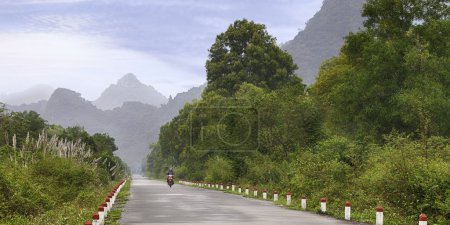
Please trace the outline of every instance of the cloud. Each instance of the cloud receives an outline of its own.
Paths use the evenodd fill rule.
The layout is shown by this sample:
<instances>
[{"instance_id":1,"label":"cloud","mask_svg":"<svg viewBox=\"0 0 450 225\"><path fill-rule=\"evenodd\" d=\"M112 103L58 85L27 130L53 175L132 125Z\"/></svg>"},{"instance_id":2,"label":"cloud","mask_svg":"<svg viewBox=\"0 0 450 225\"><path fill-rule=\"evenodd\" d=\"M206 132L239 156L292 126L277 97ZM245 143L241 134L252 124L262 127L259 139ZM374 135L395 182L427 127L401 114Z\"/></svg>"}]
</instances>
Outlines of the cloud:
<instances>
[{"instance_id":1,"label":"cloud","mask_svg":"<svg viewBox=\"0 0 450 225\"><path fill-rule=\"evenodd\" d=\"M213 1L185 0L135 0L131 1L113 0L106 0L110 3L119 3L126 4L134 6L143 6L141 5L150 6L155 6L171 8L196 9L210 10L217 11L227 11L233 9L233 5L237 2L231 1L217 0Z\"/></svg>"},{"instance_id":2,"label":"cloud","mask_svg":"<svg viewBox=\"0 0 450 225\"><path fill-rule=\"evenodd\" d=\"M44 14L46 15L29 16L29 27L33 27L35 28L40 27L44 30L64 32L69 32L82 31L89 27L93 26L95 23L95 19L91 15L85 14L66 15L52 14Z\"/></svg>"},{"instance_id":3,"label":"cloud","mask_svg":"<svg viewBox=\"0 0 450 225\"><path fill-rule=\"evenodd\" d=\"M2 3L7 4L53 4L70 3L76 3L81 2L90 1L92 0L6 0L6 1Z\"/></svg>"},{"instance_id":4,"label":"cloud","mask_svg":"<svg viewBox=\"0 0 450 225\"><path fill-rule=\"evenodd\" d=\"M228 25L239 19L245 18L266 24L270 34L277 38L279 43L291 40L320 7L322 0L247 0L243 1L225 0L43 0L0 0L0 77L2 81L0 88L1 92L13 92L24 89L38 83L47 83L55 87L67 87L80 92L90 99L94 98L105 88L125 73L132 72L145 82L154 86L167 96L185 90L185 86L199 85L205 82L205 62L208 56L208 50L213 43L217 35L226 30Z\"/></svg>"},{"instance_id":5,"label":"cloud","mask_svg":"<svg viewBox=\"0 0 450 225\"><path fill-rule=\"evenodd\" d=\"M177 66L152 55L123 48L117 46L113 40L104 37L66 33L2 33L0 37L0 48L3 52L0 56L0 72L2 79L8 81L0 83L0 89L7 92L14 92L17 87L27 87L42 83L47 83L55 87L66 87L83 93L85 97L91 100L95 99L105 87L125 74L130 72L134 73L144 82L153 86L167 96L174 95L179 92L185 91L185 86L197 86L205 82L204 76L182 69L178 69ZM170 79L171 83L163 82Z\"/></svg>"}]
</instances>

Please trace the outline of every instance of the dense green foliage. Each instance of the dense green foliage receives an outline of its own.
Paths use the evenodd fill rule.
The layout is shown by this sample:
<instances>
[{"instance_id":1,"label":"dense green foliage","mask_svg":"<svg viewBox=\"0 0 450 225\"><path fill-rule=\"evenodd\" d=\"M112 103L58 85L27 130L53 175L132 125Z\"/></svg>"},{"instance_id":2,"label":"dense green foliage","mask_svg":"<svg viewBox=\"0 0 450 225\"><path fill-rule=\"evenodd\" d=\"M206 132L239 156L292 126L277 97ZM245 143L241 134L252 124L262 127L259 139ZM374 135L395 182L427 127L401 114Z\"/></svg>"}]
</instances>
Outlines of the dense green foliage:
<instances>
[{"instance_id":1,"label":"dense green foliage","mask_svg":"<svg viewBox=\"0 0 450 225\"><path fill-rule=\"evenodd\" d=\"M155 176L163 176L168 167L175 167L177 176L184 179L213 182L230 182L285 192L292 191L295 199L304 193L313 203L324 197L330 199L329 213L341 218L343 202L349 199L353 204L354 219L374 223L374 209L378 203L385 207L386 224L415 224L420 213L427 213L431 224L448 224L450 216L450 42L449 1L391 0L368 0L364 7L363 15L367 17L364 30L348 36L339 56L323 64L316 83L308 89L296 82L277 83L277 71L291 71L292 64L245 64L246 48L251 33L267 35L264 26L245 21L237 21L224 33L220 35L210 51L210 59L207 63L208 87L201 100L186 105L172 121L161 128L160 137L148 158L148 169ZM262 47L259 54L286 59L285 53ZM258 71L257 81L248 78L243 71Z\"/></svg>"},{"instance_id":2,"label":"dense green foliage","mask_svg":"<svg viewBox=\"0 0 450 225\"><path fill-rule=\"evenodd\" d=\"M0 105L0 132L2 136L0 143L0 224L78 224L90 218L93 212L103 199L97 196L104 196L112 187L111 181L124 177L127 172L126 168L119 158L113 156L112 152L116 149L114 139L105 134L90 135L80 127L63 128L59 126L49 125L35 112L8 112L4 107Z\"/></svg>"},{"instance_id":3,"label":"dense green foliage","mask_svg":"<svg viewBox=\"0 0 450 225\"><path fill-rule=\"evenodd\" d=\"M367 30L359 33L349 35L341 52L340 56L329 61L324 65L315 84L312 91L324 106L330 125L330 129L337 129L348 134L362 137L370 135L381 141L381 135L389 133L394 130L421 135L450 135L450 75L450 26L448 0L436 1L408 1L378 0L369 2L365 5L363 15L369 17L365 23Z\"/></svg>"},{"instance_id":4,"label":"dense green foliage","mask_svg":"<svg viewBox=\"0 0 450 225\"><path fill-rule=\"evenodd\" d=\"M213 90L227 96L232 96L238 89L240 84L244 82L250 83L260 87L271 89L277 89L290 83L300 83L300 79L293 74L297 67L293 62L292 57L277 46L275 38L268 34L263 24L256 24L252 21L248 21L245 19L237 21L228 27L227 31L217 36L216 40L209 51L209 58L206 63L206 67L208 84L207 90Z\"/></svg>"}]
</instances>

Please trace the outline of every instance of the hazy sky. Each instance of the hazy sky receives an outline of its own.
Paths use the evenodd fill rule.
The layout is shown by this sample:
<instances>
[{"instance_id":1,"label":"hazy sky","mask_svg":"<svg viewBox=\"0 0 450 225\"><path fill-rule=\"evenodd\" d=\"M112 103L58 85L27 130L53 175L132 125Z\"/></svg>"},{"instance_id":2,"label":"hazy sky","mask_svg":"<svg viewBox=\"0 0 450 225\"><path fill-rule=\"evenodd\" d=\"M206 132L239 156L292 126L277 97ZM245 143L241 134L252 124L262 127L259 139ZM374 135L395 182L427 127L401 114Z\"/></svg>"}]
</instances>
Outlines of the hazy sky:
<instances>
[{"instance_id":1,"label":"hazy sky","mask_svg":"<svg viewBox=\"0 0 450 225\"><path fill-rule=\"evenodd\" d=\"M0 94L17 92L38 84L48 84L54 87L65 87L82 93L83 97L93 101L110 84L115 82L126 73L134 73L142 82L152 85L166 96L185 91L191 87L203 84L206 80L204 65L208 54L207 50L215 40L216 35L224 31L234 20L244 18L266 24L270 34L276 37L279 43L291 40L305 24L320 8L323 0L128 0L0 0Z\"/></svg>"}]
</instances>

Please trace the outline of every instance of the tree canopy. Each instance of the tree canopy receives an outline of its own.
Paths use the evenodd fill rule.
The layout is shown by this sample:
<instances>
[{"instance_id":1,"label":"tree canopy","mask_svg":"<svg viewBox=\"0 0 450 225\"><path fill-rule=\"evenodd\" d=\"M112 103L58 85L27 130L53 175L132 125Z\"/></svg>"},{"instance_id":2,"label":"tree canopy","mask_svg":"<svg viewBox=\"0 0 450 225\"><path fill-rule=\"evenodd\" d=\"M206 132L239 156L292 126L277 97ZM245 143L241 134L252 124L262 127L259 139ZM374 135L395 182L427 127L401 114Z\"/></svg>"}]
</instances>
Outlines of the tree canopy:
<instances>
[{"instance_id":1,"label":"tree canopy","mask_svg":"<svg viewBox=\"0 0 450 225\"><path fill-rule=\"evenodd\" d=\"M328 121L349 134L362 136L375 135L376 139L381 140L381 135L386 134L394 130L423 135L450 135L450 122L445 118L450 118L450 57L450 33L449 8L447 0L435 1L403 0L369 0L364 7L363 15L367 17L365 24L365 30L348 36L339 56L325 63L313 88L313 92L323 103L329 116Z\"/></svg>"},{"instance_id":2,"label":"tree canopy","mask_svg":"<svg viewBox=\"0 0 450 225\"><path fill-rule=\"evenodd\" d=\"M238 90L240 85L244 83L250 83L262 88L273 90L284 86L291 83L299 83L302 81L293 73L297 68L289 54L278 47L275 39L267 33L265 25L256 23L244 19L235 21L225 32L218 35L215 42L209 50L209 57L206 63L206 68L208 85L207 90L213 90L226 96L231 96Z\"/></svg>"}]
</instances>

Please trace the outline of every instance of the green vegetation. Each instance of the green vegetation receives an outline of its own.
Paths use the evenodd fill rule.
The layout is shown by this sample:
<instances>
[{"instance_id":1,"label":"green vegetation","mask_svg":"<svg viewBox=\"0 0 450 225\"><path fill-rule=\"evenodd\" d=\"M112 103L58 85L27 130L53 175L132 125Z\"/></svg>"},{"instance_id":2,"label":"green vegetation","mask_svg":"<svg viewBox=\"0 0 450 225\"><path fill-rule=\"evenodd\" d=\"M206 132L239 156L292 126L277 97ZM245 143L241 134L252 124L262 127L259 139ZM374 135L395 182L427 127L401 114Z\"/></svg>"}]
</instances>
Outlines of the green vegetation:
<instances>
[{"instance_id":1,"label":"green vegetation","mask_svg":"<svg viewBox=\"0 0 450 225\"><path fill-rule=\"evenodd\" d=\"M279 49L262 25L244 20L237 21L221 34L211 48L207 64L208 86L201 100L187 104L173 120L162 127L159 139L148 158L148 169L154 177L163 177L168 167L175 166L178 178L198 181L232 183L264 189L282 191L282 197L288 191L294 192L294 208L299 208L297 200L303 193L309 198L309 210L318 211L319 199L326 196L329 200L328 213L339 218L343 218L343 205L346 200L353 202L353 220L374 223L375 207L379 204L385 207L385 224L416 224L420 213L427 213L430 224L447 224L450 220L450 57L450 12L448 0L429 1L367 0L362 14L367 17L364 31L348 35L339 56L324 63L320 71L317 82L308 88L292 77L292 72L295 68L289 55Z\"/></svg>"},{"instance_id":2,"label":"green vegetation","mask_svg":"<svg viewBox=\"0 0 450 225\"><path fill-rule=\"evenodd\" d=\"M216 40L209 51L209 58L206 63L206 67L208 84L207 91L214 91L227 96L232 96L238 89L240 84L244 82L252 83L259 87L263 87L272 90L293 82L300 83L300 79L293 74L297 67L289 54L278 47L275 39L268 34L263 24L256 24L252 21L248 21L245 19L236 22L228 27L227 31L217 36Z\"/></svg>"},{"instance_id":3,"label":"green vegetation","mask_svg":"<svg viewBox=\"0 0 450 225\"><path fill-rule=\"evenodd\" d=\"M114 139L105 134L90 135L80 127L63 128L59 126L49 125L35 112L9 112L1 105L0 108L0 224L79 224L91 218L92 214L103 200L100 196L106 196L109 190L111 190L115 181L122 178L127 174L127 170L121 160L113 155L115 148Z\"/></svg>"}]
</instances>

